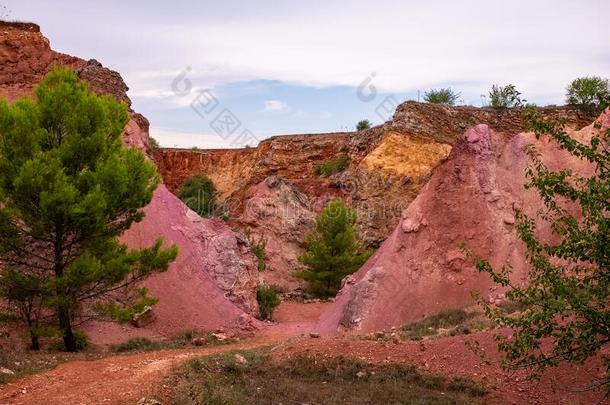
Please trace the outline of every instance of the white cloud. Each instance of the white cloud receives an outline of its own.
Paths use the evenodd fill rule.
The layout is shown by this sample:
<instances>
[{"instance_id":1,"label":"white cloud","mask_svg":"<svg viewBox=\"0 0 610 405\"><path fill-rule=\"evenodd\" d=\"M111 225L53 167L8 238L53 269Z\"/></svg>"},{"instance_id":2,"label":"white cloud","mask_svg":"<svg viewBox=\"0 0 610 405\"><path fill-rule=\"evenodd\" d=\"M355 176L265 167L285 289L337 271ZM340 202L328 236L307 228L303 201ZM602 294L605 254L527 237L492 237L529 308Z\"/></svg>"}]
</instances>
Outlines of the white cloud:
<instances>
[{"instance_id":1,"label":"white cloud","mask_svg":"<svg viewBox=\"0 0 610 405\"><path fill-rule=\"evenodd\" d=\"M264 102L264 111L267 112L279 112L283 113L291 111L290 110L290 108L286 102L279 100L267 100L265 101Z\"/></svg>"}]
</instances>

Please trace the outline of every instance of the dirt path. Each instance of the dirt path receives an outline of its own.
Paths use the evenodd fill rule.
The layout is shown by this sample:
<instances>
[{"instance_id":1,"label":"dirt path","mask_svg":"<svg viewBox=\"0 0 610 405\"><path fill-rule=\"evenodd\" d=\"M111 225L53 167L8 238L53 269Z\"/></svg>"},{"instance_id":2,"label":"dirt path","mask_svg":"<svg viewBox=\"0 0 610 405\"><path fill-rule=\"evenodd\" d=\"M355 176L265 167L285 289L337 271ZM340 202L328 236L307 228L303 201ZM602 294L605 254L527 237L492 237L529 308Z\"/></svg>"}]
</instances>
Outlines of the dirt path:
<instances>
[{"instance_id":1,"label":"dirt path","mask_svg":"<svg viewBox=\"0 0 610 405\"><path fill-rule=\"evenodd\" d=\"M193 357L218 353L239 349L250 349L287 342L294 336L305 335L312 331L320 314L328 304L324 303L305 304L285 301L277 310L275 315L276 323L270 325L255 337L241 343L204 348L194 348L148 352L124 355L118 355L91 361L72 361L64 363L49 371L19 379L0 387L0 404L87 404L134 404L141 398L157 392L164 377L170 373L173 367Z\"/></svg>"},{"instance_id":2,"label":"dirt path","mask_svg":"<svg viewBox=\"0 0 610 405\"><path fill-rule=\"evenodd\" d=\"M71 361L60 365L52 370L20 379L0 387L0 404L135 404L141 397L154 398L161 392L172 391L161 386L174 367L193 357L213 354L239 349L252 349L267 346L277 346L273 353L276 358L285 358L304 353L327 357L346 355L362 359L368 362L396 362L415 365L422 370L449 376L465 376L482 382L495 388L489 398L490 403L579 404L599 403L603 396L600 392L575 392L576 388L586 386L593 375L600 375L602 363L593 361L578 367L565 366L553 370L539 383L527 381L523 373L507 375L495 364L485 364L467 348L466 341L477 340L488 353L494 352L493 332L484 332L473 335L435 339L424 342L406 342L398 343L363 340L352 337L311 339L306 336L315 329L316 320L327 304L301 304L288 302L279 307L276 318L279 322L269 326L252 339L234 344L203 348L193 348L118 355L91 361Z\"/></svg>"}]
</instances>

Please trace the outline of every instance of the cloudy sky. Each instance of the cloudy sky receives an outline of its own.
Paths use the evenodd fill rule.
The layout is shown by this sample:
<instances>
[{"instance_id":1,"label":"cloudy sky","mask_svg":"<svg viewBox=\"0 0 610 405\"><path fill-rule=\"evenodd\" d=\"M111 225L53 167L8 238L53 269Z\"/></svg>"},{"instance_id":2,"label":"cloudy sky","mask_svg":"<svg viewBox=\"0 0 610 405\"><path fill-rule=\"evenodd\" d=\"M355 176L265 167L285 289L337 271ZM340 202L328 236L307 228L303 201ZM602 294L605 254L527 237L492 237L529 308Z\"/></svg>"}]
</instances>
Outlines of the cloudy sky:
<instances>
[{"instance_id":1,"label":"cloudy sky","mask_svg":"<svg viewBox=\"0 0 610 405\"><path fill-rule=\"evenodd\" d=\"M328 132L352 129L358 120L366 118L377 124L383 122L389 102L416 99L428 89L449 86L462 93L460 103L481 106L491 85L514 83L527 100L541 105L562 103L566 85L573 78L584 75L610 76L610 2L606 0L494 1L490 0L366 1L321 0L299 1L228 0L118 1L58 1L0 0L5 18L37 22L55 50L86 58L94 58L122 74L128 85L135 109L150 118L152 135L166 146L196 146L211 147L240 146L276 134Z\"/></svg>"}]
</instances>

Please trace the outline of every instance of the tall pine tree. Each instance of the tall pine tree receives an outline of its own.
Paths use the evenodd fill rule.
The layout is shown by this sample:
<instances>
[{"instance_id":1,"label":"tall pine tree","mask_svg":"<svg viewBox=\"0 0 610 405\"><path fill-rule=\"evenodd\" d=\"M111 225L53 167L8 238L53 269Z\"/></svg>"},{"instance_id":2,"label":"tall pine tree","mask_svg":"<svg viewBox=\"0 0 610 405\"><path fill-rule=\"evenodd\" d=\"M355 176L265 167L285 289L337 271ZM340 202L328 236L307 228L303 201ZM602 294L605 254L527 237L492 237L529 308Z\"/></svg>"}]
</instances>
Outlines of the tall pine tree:
<instances>
[{"instance_id":1,"label":"tall pine tree","mask_svg":"<svg viewBox=\"0 0 610 405\"><path fill-rule=\"evenodd\" d=\"M35 90L34 100L24 98L12 105L0 102L0 293L15 306L30 329L34 349L38 346L36 329L49 319L54 320L61 331L66 350L75 351L77 347L73 326L76 318L92 308L103 308L109 313L124 317L128 312L153 301L144 290L137 287L138 282L154 272L164 271L177 255L177 247L163 249L161 238L153 246L140 250L130 250L117 238L134 223L143 220L142 208L148 204L159 181L154 165L146 160L141 151L125 148L121 142L121 134L128 119L127 107L108 96L98 96L70 70L57 68L50 72Z\"/></svg>"},{"instance_id":2,"label":"tall pine tree","mask_svg":"<svg viewBox=\"0 0 610 405\"><path fill-rule=\"evenodd\" d=\"M355 226L357 217L355 212L348 208L341 200L334 200L329 202L317 217L315 232L306 239L307 250L299 257L299 261L306 266L307 270L295 273L296 277L306 280L309 284L309 292L318 296L327 297L335 295L340 288L341 280L348 275L356 271L370 256L371 252L367 251L360 253L361 249L358 242L358 236Z\"/></svg>"}]
</instances>

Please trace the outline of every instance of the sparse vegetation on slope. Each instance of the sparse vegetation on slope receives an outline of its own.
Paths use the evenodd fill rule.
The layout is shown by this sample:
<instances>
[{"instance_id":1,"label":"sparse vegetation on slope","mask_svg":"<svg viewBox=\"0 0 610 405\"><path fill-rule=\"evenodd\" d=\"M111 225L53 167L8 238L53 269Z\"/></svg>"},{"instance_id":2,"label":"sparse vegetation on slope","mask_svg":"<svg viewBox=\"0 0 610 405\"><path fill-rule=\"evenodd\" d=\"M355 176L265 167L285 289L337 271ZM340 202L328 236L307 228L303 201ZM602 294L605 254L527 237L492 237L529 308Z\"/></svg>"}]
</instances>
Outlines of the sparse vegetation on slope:
<instances>
[{"instance_id":1,"label":"sparse vegetation on slope","mask_svg":"<svg viewBox=\"0 0 610 405\"><path fill-rule=\"evenodd\" d=\"M301 355L279 362L260 352L237 352L195 359L179 369L169 385L174 387L174 401L178 404L228 404L311 403L315 404L330 403L413 403L447 404L469 404L484 403L488 390L480 384L464 378L450 378L419 372L414 366L395 364L372 364L345 357L323 358Z\"/></svg>"},{"instance_id":2,"label":"sparse vegetation on slope","mask_svg":"<svg viewBox=\"0 0 610 405\"><path fill-rule=\"evenodd\" d=\"M357 123L356 128L357 131L362 131L368 129L369 129L373 126L372 125L370 121L365 119L366 120L362 120Z\"/></svg>"},{"instance_id":3,"label":"sparse vegetation on slope","mask_svg":"<svg viewBox=\"0 0 610 405\"><path fill-rule=\"evenodd\" d=\"M326 177L330 176L334 174L339 173L347 169L349 165L349 159L347 155L341 155L334 159L315 165L314 170L315 174L319 176Z\"/></svg>"}]
</instances>

